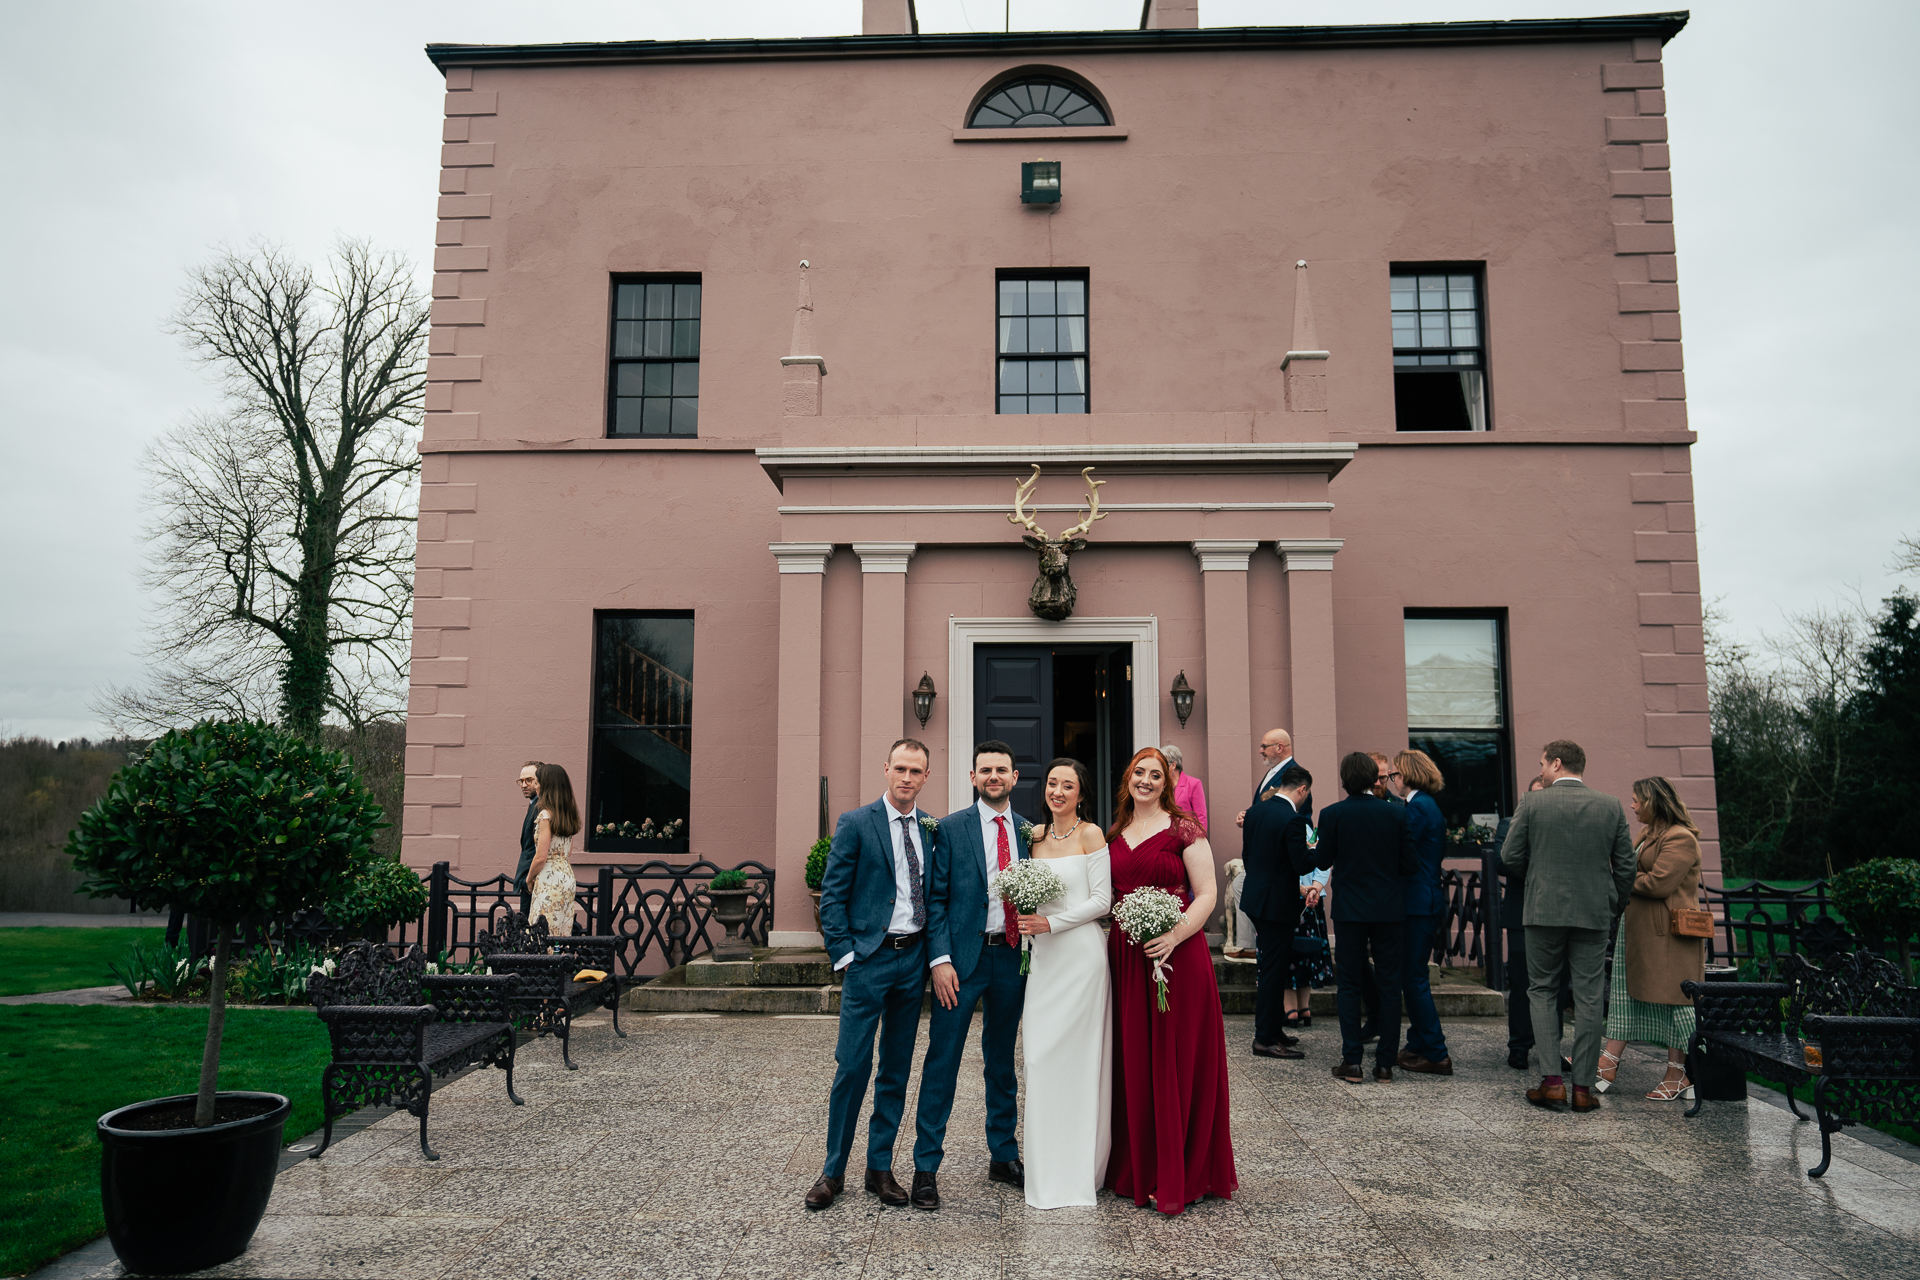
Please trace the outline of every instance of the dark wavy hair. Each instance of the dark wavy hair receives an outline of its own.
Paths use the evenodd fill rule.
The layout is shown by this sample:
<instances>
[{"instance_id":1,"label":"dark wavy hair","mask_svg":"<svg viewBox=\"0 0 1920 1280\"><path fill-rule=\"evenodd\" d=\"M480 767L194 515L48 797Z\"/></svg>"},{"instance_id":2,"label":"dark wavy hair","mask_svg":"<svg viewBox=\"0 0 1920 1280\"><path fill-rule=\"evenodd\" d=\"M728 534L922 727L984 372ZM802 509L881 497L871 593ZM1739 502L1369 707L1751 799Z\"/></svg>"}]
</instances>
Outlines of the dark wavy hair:
<instances>
[{"instance_id":1,"label":"dark wavy hair","mask_svg":"<svg viewBox=\"0 0 1920 1280\"><path fill-rule=\"evenodd\" d=\"M1056 768L1066 767L1073 769L1078 782L1080 794L1075 816L1083 820L1091 818L1092 784L1089 772L1084 764L1076 759L1068 757L1058 757L1048 762L1042 773L1042 786L1040 790L1042 810L1036 824L1044 826L1051 821L1052 813L1045 800L1045 782Z\"/></svg>"}]
</instances>

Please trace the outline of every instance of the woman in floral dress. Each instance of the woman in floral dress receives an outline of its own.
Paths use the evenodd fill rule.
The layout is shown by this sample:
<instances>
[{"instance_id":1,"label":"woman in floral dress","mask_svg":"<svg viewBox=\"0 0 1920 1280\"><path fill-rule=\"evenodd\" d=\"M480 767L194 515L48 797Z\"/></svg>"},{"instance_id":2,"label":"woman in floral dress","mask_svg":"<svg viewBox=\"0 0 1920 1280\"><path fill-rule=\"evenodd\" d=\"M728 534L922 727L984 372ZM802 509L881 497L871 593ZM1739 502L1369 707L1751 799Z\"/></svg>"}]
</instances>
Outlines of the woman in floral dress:
<instances>
[{"instance_id":1,"label":"woman in floral dress","mask_svg":"<svg viewBox=\"0 0 1920 1280\"><path fill-rule=\"evenodd\" d=\"M571 837L580 830L581 823L570 780L563 766L544 762L536 768L539 809L535 827L535 855L529 867L531 891L531 913L529 924L540 918L547 919L548 936L570 936L573 931L576 880L570 863Z\"/></svg>"}]
</instances>

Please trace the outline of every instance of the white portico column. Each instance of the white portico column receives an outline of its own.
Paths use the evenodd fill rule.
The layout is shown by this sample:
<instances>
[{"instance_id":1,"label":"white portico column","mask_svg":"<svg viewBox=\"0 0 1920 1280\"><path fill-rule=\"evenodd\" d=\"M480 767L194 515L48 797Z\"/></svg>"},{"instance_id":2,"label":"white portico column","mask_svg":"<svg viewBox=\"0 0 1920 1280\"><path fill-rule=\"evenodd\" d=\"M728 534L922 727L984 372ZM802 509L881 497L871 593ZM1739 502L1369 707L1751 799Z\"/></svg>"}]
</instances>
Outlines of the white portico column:
<instances>
[{"instance_id":1,"label":"white portico column","mask_svg":"<svg viewBox=\"0 0 1920 1280\"><path fill-rule=\"evenodd\" d=\"M835 550L832 543L773 543L768 546L777 560L780 585L780 614L776 743L776 826L775 831L776 897L773 930L809 931L813 928L811 904L804 878L804 859L817 834L819 793L822 687L822 610L824 566Z\"/></svg>"},{"instance_id":2,"label":"white portico column","mask_svg":"<svg viewBox=\"0 0 1920 1280\"><path fill-rule=\"evenodd\" d=\"M1223 813L1237 812L1252 777L1251 697L1248 580L1250 557L1260 544L1250 540L1202 540L1191 543L1203 576L1206 673L1204 691L1208 756L1207 778L1216 798L1213 807ZM1210 825L1209 840L1219 862L1239 856L1240 831L1230 823L1215 822Z\"/></svg>"},{"instance_id":3,"label":"white portico column","mask_svg":"<svg viewBox=\"0 0 1920 1280\"><path fill-rule=\"evenodd\" d=\"M859 777L866 778L869 770L878 772L891 743L903 736L906 714L905 653L905 589L908 562L918 547L915 542L863 542L851 544L862 565L862 631Z\"/></svg>"},{"instance_id":4,"label":"white portico column","mask_svg":"<svg viewBox=\"0 0 1920 1280\"><path fill-rule=\"evenodd\" d=\"M1282 560L1285 577L1291 657L1291 730L1297 758L1316 778L1318 792L1326 793L1327 782L1337 782L1335 772L1338 762L1332 588L1333 557L1343 545L1342 539L1294 539L1277 541L1275 548Z\"/></svg>"}]
</instances>

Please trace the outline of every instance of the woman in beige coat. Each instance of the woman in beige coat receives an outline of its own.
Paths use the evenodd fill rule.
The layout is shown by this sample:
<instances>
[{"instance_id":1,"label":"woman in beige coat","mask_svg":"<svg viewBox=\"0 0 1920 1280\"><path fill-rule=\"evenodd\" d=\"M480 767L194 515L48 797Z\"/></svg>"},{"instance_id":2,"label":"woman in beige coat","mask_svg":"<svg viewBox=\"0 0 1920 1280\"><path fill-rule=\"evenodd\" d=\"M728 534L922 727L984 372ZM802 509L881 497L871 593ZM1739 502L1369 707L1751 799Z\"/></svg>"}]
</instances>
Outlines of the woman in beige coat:
<instances>
[{"instance_id":1,"label":"woman in beige coat","mask_svg":"<svg viewBox=\"0 0 1920 1280\"><path fill-rule=\"evenodd\" d=\"M1685 1052L1695 1026L1693 1002L1680 990L1682 981L1704 979L1704 947L1701 939L1676 936L1670 932L1669 911L1697 907L1701 870L1699 832L1670 782L1661 776L1635 782L1630 803L1643 829L1637 847L1637 872L1615 947L1606 1036L1596 1089L1603 1092L1611 1086L1627 1041L1663 1044L1669 1052L1665 1079L1646 1097L1661 1101L1692 1097L1692 1087L1685 1074Z\"/></svg>"}]
</instances>

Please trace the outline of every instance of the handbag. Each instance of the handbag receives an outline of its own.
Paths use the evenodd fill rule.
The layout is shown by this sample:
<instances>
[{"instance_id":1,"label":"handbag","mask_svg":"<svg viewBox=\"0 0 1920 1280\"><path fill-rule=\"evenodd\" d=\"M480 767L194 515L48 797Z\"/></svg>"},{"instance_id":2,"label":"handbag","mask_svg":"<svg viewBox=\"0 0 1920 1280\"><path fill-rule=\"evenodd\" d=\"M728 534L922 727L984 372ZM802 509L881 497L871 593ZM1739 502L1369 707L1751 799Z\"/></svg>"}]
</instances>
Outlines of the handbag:
<instances>
[{"instance_id":1,"label":"handbag","mask_svg":"<svg viewBox=\"0 0 1920 1280\"><path fill-rule=\"evenodd\" d=\"M1707 939L1713 936L1713 919L1710 911L1698 908L1669 908L1669 933L1673 936L1697 939Z\"/></svg>"}]
</instances>

